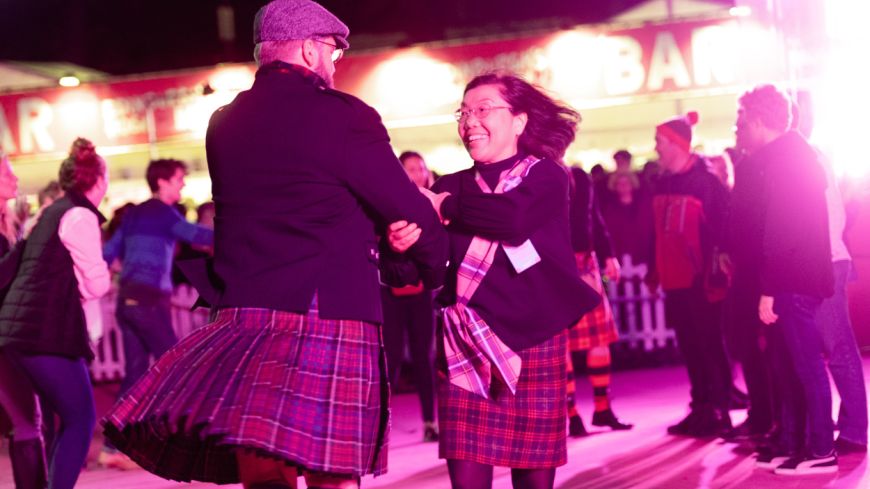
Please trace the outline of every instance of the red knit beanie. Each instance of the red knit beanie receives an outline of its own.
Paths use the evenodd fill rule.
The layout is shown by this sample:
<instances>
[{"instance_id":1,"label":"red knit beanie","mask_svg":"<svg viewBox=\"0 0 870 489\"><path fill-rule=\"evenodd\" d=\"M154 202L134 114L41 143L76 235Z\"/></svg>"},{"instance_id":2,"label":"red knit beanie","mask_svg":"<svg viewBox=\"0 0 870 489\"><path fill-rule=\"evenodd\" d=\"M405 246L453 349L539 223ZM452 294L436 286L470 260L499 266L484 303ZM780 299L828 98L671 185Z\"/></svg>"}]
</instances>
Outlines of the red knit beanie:
<instances>
[{"instance_id":1,"label":"red knit beanie","mask_svg":"<svg viewBox=\"0 0 870 489\"><path fill-rule=\"evenodd\" d=\"M656 127L656 132L687 151L691 151L692 131L692 127L698 122L699 118L698 113L693 110L682 116L678 116L664 122Z\"/></svg>"}]
</instances>

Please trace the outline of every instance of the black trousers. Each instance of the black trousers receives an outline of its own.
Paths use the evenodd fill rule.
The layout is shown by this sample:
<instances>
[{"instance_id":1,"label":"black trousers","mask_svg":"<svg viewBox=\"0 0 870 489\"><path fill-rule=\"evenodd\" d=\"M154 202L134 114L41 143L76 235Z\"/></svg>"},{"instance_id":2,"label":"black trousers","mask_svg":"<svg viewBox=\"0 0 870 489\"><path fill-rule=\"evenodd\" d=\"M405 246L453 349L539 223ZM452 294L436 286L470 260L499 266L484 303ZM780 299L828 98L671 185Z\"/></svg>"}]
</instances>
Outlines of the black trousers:
<instances>
[{"instance_id":1,"label":"black trousers","mask_svg":"<svg viewBox=\"0 0 870 489\"><path fill-rule=\"evenodd\" d=\"M747 420L750 428L754 433L763 433L768 431L776 418L776 393L771 384L771 361L769 352L773 343L781 342L772 329L763 325L758 316L758 306L761 293L757 277L743 275L736 273L726 304L724 327L730 351L735 359L741 363L750 403ZM767 351L762 350L763 344Z\"/></svg>"},{"instance_id":2,"label":"black trousers","mask_svg":"<svg viewBox=\"0 0 870 489\"><path fill-rule=\"evenodd\" d=\"M387 365L390 385L396 387L404 357L406 337L411 355L414 383L420 397L423 420L427 422L434 421L434 354L433 347L435 326L431 292L425 291L420 294L398 297L394 296L389 288L382 287L382 299L384 316L383 337L387 358Z\"/></svg>"},{"instance_id":3,"label":"black trousers","mask_svg":"<svg viewBox=\"0 0 870 489\"><path fill-rule=\"evenodd\" d=\"M730 390L732 382L729 364L726 356L720 322L720 304L713 304L708 301L701 286L666 291L666 317L669 325L674 328L680 350L684 357L691 386L691 409L706 408L710 407L727 411L730 397Z\"/></svg>"}]
</instances>

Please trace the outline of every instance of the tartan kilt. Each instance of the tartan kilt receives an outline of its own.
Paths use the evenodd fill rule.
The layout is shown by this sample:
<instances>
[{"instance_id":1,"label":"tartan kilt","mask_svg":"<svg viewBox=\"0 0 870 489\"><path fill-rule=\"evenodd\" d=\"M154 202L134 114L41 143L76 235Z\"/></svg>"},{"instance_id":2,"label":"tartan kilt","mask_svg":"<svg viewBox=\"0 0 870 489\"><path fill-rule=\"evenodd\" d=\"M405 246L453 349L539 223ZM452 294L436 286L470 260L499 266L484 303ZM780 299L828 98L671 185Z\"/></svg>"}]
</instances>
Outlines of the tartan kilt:
<instances>
[{"instance_id":1,"label":"tartan kilt","mask_svg":"<svg viewBox=\"0 0 870 489\"><path fill-rule=\"evenodd\" d=\"M236 451L245 449L305 470L359 477L368 473L378 475L386 473L389 393L379 326L361 321L320 319L315 306L306 315L262 309L219 309L214 321L192 333L159 359L102 420L106 437L120 450L145 469L169 480L239 483Z\"/></svg>"},{"instance_id":2,"label":"tartan kilt","mask_svg":"<svg viewBox=\"0 0 870 489\"><path fill-rule=\"evenodd\" d=\"M602 296L601 303L591 311L582 316L576 325L569 329L568 347L569 351L585 351L598 346L606 346L618 340L618 332L606 291L603 287L597 258L594 252L587 253L579 252L574 255L582 279Z\"/></svg>"},{"instance_id":3,"label":"tartan kilt","mask_svg":"<svg viewBox=\"0 0 870 489\"><path fill-rule=\"evenodd\" d=\"M449 383L443 348L443 334L439 328L437 364L439 436L439 458L464 460L489 465L516 468L551 468L563 465L567 462L565 393L566 371L566 333L562 333L536 346L517 352L522 362L516 395L512 395L504 382L499 378L493 378L489 400Z\"/></svg>"}]
</instances>

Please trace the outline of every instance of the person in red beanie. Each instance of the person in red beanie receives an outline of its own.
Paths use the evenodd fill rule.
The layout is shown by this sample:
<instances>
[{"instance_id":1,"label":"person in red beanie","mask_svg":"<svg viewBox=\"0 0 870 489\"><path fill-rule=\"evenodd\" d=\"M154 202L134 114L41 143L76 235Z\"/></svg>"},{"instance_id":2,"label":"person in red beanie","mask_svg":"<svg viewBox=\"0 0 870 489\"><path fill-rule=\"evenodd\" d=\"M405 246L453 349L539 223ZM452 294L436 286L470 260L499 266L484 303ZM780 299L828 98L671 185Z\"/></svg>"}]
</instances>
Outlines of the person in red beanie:
<instances>
[{"instance_id":1,"label":"person in red beanie","mask_svg":"<svg viewBox=\"0 0 870 489\"><path fill-rule=\"evenodd\" d=\"M708 285L710 272L717 261L714 256L719 245L726 210L728 195L725 186L709 171L707 160L691 151L692 127L698 120L697 112L669 119L656 127L655 146L664 173L653 189L653 208L655 235L655 259L651 264L647 283L653 291L660 285L666 294L665 302L667 322L675 329L679 347L685 359L691 387L690 413L680 422L668 428L670 434L703 437L719 435L732 427L728 412L731 378L720 327L718 297L710 297Z\"/></svg>"}]
</instances>

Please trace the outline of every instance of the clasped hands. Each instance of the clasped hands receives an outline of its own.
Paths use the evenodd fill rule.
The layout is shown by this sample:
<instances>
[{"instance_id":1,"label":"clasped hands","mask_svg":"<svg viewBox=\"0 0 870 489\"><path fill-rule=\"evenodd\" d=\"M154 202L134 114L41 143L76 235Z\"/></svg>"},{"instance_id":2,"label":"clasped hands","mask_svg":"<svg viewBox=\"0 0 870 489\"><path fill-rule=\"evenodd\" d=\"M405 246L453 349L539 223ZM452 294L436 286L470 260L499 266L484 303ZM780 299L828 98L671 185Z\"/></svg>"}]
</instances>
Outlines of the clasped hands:
<instances>
[{"instance_id":1,"label":"clasped hands","mask_svg":"<svg viewBox=\"0 0 870 489\"><path fill-rule=\"evenodd\" d=\"M392 223L388 226L387 233L387 239L390 246L395 252L400 253L407 251L419 238L422 232L416 223L411 223L401 220ZM441 215L441 206L445 198L451 195L447 192L435 193L421 186L420 190L423 195L427 197L444 225L449 224L449 221L444 219Z\"/></svg>"}]
</instances>

